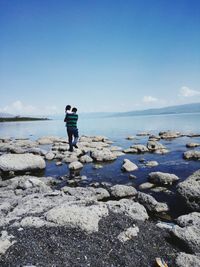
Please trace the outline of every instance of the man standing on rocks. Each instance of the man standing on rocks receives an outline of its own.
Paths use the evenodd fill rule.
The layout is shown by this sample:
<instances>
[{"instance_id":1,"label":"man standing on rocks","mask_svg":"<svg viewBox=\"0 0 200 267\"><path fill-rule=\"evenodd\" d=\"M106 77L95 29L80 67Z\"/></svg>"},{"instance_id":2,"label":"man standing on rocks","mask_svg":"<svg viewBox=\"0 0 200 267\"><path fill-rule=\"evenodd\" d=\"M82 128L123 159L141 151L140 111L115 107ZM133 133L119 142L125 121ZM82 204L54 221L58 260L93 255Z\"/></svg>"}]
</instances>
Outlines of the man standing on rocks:
<instances>
[{"instance_id":1,"label":"man standing on rocks","mask_svg":"<svg viewBox=\"0 0 200 267\"><path fill-rule=\"evenodd\" d=\"M69 146L69 151L72 152L73 152L73 147L78 148L77 146L78 136L79 138L77 124L78 118L78 114L76 114L77 110L77 108L72 108L72 112L70 112L71 106L69 105L67 105L65 110L66 114L65 119L67 130ZM74 137L74 141L73 139Z\"/></svg>"}]
</instances>

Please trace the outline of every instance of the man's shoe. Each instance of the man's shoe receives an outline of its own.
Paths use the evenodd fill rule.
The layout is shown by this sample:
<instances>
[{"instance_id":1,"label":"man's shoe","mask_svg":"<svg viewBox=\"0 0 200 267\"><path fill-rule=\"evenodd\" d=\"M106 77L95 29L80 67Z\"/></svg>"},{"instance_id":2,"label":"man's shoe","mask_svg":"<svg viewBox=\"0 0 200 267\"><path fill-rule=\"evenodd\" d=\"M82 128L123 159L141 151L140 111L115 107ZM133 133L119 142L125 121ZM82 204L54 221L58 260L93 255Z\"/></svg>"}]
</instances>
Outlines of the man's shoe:
<instances>
[{"instance_id":1,"label":"man's shoe","mask_svg":"<svg viewBox=\"0 0 200 267\"><path fill-rule=\"evenodd\" d=\"M72 145L76 148L78 148L78 146L76 144Z\"/></svg>"},{"instance_id":2,"label":"man's shoe","mask_svg":"<svg viewBox=\"0 0 200 267\"><path fill-rule=\"evenodd\" d=\"M73 148L71 148L67 151L73 152Z\"/></svg>"}]
</instances>

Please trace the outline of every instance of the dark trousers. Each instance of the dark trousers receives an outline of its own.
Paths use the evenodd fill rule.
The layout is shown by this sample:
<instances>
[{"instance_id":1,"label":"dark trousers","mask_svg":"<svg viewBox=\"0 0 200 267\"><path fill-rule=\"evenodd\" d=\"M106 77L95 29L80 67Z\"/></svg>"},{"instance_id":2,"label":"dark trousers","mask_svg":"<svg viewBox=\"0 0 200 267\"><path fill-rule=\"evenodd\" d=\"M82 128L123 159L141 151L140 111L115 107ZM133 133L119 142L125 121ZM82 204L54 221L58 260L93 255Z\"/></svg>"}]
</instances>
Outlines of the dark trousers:
<instances>
[{"instance_id":1,"label":"dark trousers","mask_svg":"<svg viewBox=\"0 0 200 267\"><path fill-rule=\"evenodd\" d=\"M73 149L73 144L75 144L75 146L78 139L79 135L78 133L78 129L73 127L67 127L68 140L69 144L69 147L72 151ZM73 140L74 137L74 142Z\"/></svg>"}]
</instances>

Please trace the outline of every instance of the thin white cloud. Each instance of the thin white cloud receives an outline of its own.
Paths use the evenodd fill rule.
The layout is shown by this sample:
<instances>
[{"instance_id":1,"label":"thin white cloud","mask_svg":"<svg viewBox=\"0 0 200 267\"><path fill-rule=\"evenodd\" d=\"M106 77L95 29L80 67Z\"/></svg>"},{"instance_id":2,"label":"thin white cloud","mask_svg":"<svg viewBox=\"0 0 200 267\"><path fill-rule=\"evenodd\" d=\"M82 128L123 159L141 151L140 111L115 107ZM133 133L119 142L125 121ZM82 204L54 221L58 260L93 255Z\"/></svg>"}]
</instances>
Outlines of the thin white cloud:
<instances>
[{"instance_id":1,"label":"thin white cloud","mask_svg":"<svg viewBox=\"0 0 200 267\"><path fill-rule=\"evenodd\" d=\"M145 103L151 103L156 102L159 100L157 98L150 96L144 96L142 100L144 104Z\"/></svg>"},{"instance_id":2,"label":"thin white cloud","mask_svg":"<svg viewBox=\"0 0 200 267\"><path fill-rule=\"evenodd\" d=\"M0 112L13 114L14 115L49 115L58 114L59 112L59 111L56 106L46 106L42 107L42 108L27 104L22 103L20 100L18 100L4 107L0 108Z\"/></svg>"},{"instance_id":3,"label":"thin white cloud","mask_svg":"<svg viewBox=\"0 0 200 267\"><path fill-rule=\"evenodd\" d=\"M200 95L200 91L194 90L189 88L189 87L184 86L182 87L181 88L179 92L180 94L178 95L185 97L189 97L198 96Z\"/></svg>"}]
</instances>

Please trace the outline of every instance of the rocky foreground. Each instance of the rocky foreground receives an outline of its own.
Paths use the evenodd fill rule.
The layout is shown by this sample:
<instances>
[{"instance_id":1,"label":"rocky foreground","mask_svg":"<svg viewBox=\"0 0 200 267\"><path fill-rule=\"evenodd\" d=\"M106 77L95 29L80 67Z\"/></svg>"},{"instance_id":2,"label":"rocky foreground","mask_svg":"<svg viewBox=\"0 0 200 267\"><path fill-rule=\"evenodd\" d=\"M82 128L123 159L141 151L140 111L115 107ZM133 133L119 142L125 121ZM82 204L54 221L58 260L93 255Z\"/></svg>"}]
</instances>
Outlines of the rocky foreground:
<instances>
[{"instance_id":1,"label":"rocky foreground","mask_svg":"<svg viewBox=\"0 0 200 267\"><path fill-rule=\"evenodd\" d=\"M55 161L56 165L68 164L68 168L72 173L81 169L85 164L94 162L94 168L100 168L102 162L114 160L129 153L149 153L164 154L170 151L158 140L163 139L179 138L181 133L163 132L156 136L150 136L146 145L141 144L133 145L123 150L119 147L113 146L111 141L104 137L99 136L91 137L81 137L78 147L73 153L69 152L66 139L57 137L44 137L34 141L26 139L0 139L0 170L1 174L0 189L0 266L138 266L154 266L156 256L164 259L169 266L200 266L200 169L182 182L178 182L180 178L172 173L151 172L146 183L142 184L138 192L133 186L121 185L112 185L108 183L92 183L86 187L81 187L78 182L88 178L84 176L75 175L68 177L64 186L63 181L50 177L40 177L36 175L46 168L46 161ZM176 194L180 196L191 212L177 218L173 223L159 221L152 215L168 213L169 209L167 204L158 201L151 195L141 191L148 188L161 190L168 189L176 183ZM199 150L194 149L200 145L197 143L190 143L186 146L192 149L183 152L183 159L200 160ZM124 159L121 167L122 171L133 172L139 167L128 159ZM146 162L147 166L158 166L157 161ZM135 137L128 137L129 140ZM143 135L147 133L139 133Z\"/></svg>"}]
</instances>

